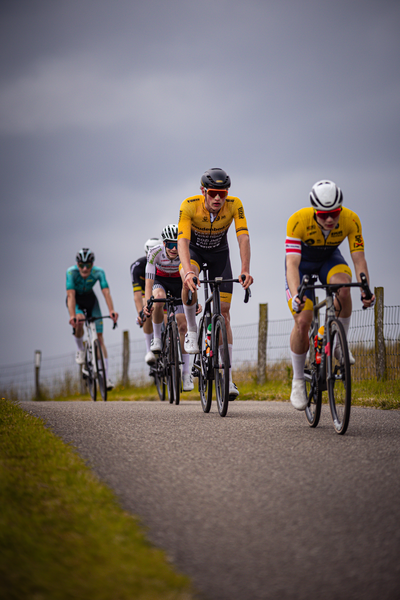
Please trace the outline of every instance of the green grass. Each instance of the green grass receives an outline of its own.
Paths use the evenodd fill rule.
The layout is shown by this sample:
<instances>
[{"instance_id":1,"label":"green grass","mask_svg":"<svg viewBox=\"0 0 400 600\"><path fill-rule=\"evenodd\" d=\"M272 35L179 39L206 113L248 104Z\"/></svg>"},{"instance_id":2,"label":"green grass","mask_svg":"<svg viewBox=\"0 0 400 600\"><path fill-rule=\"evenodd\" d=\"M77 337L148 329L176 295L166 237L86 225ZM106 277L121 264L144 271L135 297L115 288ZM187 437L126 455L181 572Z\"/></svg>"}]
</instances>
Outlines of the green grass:
<instances>
[{"instance_id":1,"label":"green grass","mask_svg":"<svg viewBox=\"0 0 400 600\"><path fill-rule=\"evenodd\" d=\"M382 409L400 409L400 379L379 382L375 380L357 381L352 381L352 405L357 406L372 407ZM233 379L237 384L240 391L239 400L276 401L289 401L291 388L292 369L288 368L284 381L278 379L268 380L264 385L257 385L255 375L251 373L238 372L234 373ZM108 394L108 401L121 400L138 401L136 400L159 401L157 391L154 385L146 386L131 386L126 388L118 386ZM195 389L191 392L182 393L181 400L199 400L199 395L197 387L197 380L195 379ZM75 395L54 398L54 400L91 400L89 395L73 394ZM323 400L327 402L327 393L323 392Z\"/></svg>"},{"instance_id":2,"label":"green grass","mask_svg":"<svg viewBox=\"0 0 400 600\"><path fill-rule=\"evenodd\" d=\"M175 571L162 551L155 548L146 540L145 533L136 519L123 511L113 493L94 476L74 450L45 428L42 421L26 413L14 403L3 398L0 402L0 596L1 600L104 600L126 600L186 600L195 597L189 579Z\"/></svg>"}]
</instances>

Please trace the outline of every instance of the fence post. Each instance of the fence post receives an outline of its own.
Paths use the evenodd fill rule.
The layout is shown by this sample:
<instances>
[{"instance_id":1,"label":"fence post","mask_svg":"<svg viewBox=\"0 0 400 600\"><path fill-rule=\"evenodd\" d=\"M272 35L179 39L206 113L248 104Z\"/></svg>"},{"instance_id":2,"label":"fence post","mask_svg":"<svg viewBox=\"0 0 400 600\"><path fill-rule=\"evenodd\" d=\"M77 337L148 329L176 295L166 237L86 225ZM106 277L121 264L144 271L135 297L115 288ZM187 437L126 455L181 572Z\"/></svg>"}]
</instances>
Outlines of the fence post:
<instances>
[{"instance_id":1,"label":"fence post","mask_svg":"<svg viewBox=\"0 0 400 600\"><path fill-rule=\"evenodd\" d=\"M129 331L123 331L123 355L122 360L123 366L122 379L122 383L124 387L129 387L129 374L128 376L129 366L130 353L129 344Z\"/></svg>"},{"instance_id":2,"label":"fence post","mask_svg":"<svg viewBox=\"0 0 400 600\"><path fill-rule=\"evenodd\" d=\"M386 368L386 352L384 336L384 287L379 287L374 289L374 293L376 297L375 310L375 359L377 380L385 380L387 375Z\"/></svg>"},{"instance_id":3,"label":"fence post","mask_svg":"<svg viewBox=\"0 0 400 600\"><path fill-rule=\"evenodd\" d=\"M268 304L259 304L259 315L258 338L258 354L257 377L257 383L260 385L266 382L266 369L267 347L268 314Z\"/></svg>"},{"instance_id":4,"label":"fence post","mask_svg":"<svg viewBox=\"0 0 400 600\"><path fill-rule=\"evenodd\" d=\"M35 354L35 399L39 401L41 396L40 391L40 386L39 379L41 360L41 351L36 349Z\"/></svg>"}]
</instances>

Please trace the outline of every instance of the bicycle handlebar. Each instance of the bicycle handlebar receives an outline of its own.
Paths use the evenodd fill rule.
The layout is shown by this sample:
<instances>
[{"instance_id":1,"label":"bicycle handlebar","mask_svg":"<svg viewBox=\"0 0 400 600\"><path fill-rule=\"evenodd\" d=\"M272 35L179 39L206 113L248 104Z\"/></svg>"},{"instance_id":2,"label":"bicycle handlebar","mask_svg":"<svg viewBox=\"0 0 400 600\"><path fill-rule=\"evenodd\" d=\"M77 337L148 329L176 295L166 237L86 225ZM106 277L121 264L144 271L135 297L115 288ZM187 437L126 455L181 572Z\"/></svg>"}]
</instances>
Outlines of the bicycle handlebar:
<instances>
[{"instance_id":1,"label":"bicycle handlebar","mask_svg":"<svg viewBox=\"0 0 400 600\"><path fill-rule=\"evenodd\" d=\"M208 279L200 280L199 279L200 283L210 284L218 286L226 282L240 283L240 279L224 279L220 277L216 277L215 279L211 280ZM248 303L249 299L251 296L251 291L249 287L245 291L244 303ZM191 290L189 290L188 295L188 299L186 303L187 305L191 305L193 295ZM193 281L197 286L198 281L198 277L193 277ZM244 281L246 277L243 273L241 276L241 280Z\"/></svg>"},{"instance_id":2,"label":"bicycle handlebar","mask_svg":"<svg viewBox=\"0 0 400 600\"><path fill-rule=\"evenodd\" d=\"M308 275L304 275L301 283L298 289L298 296L301 304L303 302L303 298L306 290L309 289L329 289L334 292L343 287L361 287L365 294L365 299L370 300L373 295L369 287L367 279L365 273L360 273L360 277L361 281L353 283L323 284L315 284L313 278ZM363 306L363 310L368 307Z\"/></svg>"},{"instance_id":3,"label":"bicycle handlebar","mask_svg":"<svg viewBox=\"0 0 400 600\"><path fill-rule=\"evenodd\" d=\"M103 319L108 318L112 319L112 317L108 315L104 316L95 317L91 316L89 317L86 315L84 319L76 319L77 323L82 322L82 323L87 322L89 323L94 321ZM114 322L113 324L113 328L114 330L117 326L117 322ZM75 332L75 328L73 327L72 335L73 334L74 336Z\"/></svg>"},{"instance_id":4,"label":"bicycle handlebar","mask_svg":"<svg viewBox=\"0 0 400 600\"><path fill-rule=\"evenodd\" d=\"M182 299L176 297L168 296L164 298L155 299L152 295L151 298L147 300L147 307L149 311L152 307L154 303L167 303L172 304L176 306L182 305Z\"/></svg>"}]
</instances>

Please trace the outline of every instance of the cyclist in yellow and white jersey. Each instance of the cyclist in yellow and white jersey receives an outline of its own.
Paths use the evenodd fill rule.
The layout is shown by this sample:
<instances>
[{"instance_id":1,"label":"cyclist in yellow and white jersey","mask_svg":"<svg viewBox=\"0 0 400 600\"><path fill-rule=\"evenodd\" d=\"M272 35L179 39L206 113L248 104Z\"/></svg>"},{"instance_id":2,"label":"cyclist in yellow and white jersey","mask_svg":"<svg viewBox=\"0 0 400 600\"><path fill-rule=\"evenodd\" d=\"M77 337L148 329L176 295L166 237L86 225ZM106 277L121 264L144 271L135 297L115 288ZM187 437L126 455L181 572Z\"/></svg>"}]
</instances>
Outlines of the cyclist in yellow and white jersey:
<instances>
[{"instance_id":1,"label":"cyclist in yellow and white jersey","mask_svg":"<svg viewBox=\"0 0 400 600\"><path fill-rule=\"evenodd\" d=\"M297 292L303 274L316 275L322 283L351 283L352 271L339 250L340 244L347 238L357 280L360 281L360 273L365 273L369 283L368 269L365 257L361 223L357 214L343 206L343 194L336 184L328 180L322 180L313 185L310 195L311 207L301 209L290 217L287 224L286 243L286 294L289 307L294 317L294 325L290 339L290 345L293 370L293 378L291 396L291 403L297 410L305 410L307 403L304 380L304 367L309 344L308 333L312 320L312 292L307 290L305 302L300 303ZM349 288L341 288L335 295L336 314L341 321L347 334L349 329L352 310L352 300ZM366 301L363 291L360 298L365 307L373 306L375 296ZM350 361L353 365L355 361L350 352Z\"/></svg>"},{"instance_id":2,"label":"cyclist in yellow and white jersey","mask_svg":"<svg viewBox=\"0 0 400 600\"><path fill-rule=\"evenodd\" d=\"M178 249L181 262L181 275L183 283L182 298L188 329L185 339L185 348L188 353L195 354L199 352L197 338L196 313L197 287L193 281L194 276L198 278L203 263L207 263L210 280L216 277L232 278L232 272L226 233L234 220L241 261L241 272L245 277L242 285L246 290L254 281L250 273L250 242L246 219L242 203L239 198L227 194L232 181L224 170L219 168L211 168L202 175L200 185L201 194L187 198L181 203L178 230ZM233 288L233 283L223 283L220 288L221 292L221 312L225 319L231 365L233 340L230 322L230 306ZM240 394L231 378L231 368L229 374L229 393L232 400ZM193 294L191 305L187 307L188 293L190 289Z\"/></svg>"}]
</instances>

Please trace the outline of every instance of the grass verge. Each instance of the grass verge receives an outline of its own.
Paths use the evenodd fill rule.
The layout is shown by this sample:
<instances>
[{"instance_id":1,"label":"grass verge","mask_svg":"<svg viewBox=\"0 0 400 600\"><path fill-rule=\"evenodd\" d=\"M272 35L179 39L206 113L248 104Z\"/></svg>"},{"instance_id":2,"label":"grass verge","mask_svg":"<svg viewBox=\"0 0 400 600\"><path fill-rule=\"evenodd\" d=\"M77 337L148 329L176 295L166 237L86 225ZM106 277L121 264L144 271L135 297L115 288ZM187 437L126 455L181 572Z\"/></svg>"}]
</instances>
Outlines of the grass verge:
<instances>
[{"instance_id":1,"label":"grass verge","mask_svg":"<svg viewBox=\"0 0 400 600\"><path fill-rule=\"evenodd\" d=\"M372 407L382 409L400 409L400 379L385 381L368 380L360 382L352 381L352 405L357 406ZM240 373L233 377L240 391L239 400L276 401L289 401L291 388L291 376L283 380L271 380L262 385L257 384L254 377ZM159 401L157 391L154 385L146 386L131 386L126 388L118 386L108 394L108 400L126 400L133 401L138 400ZM182 393L181 400L199 400L199 394L197 388L197 382L195 379L195 389L191 392ZM60 401L71 400L91 400L89 395L73 394L75 395L53 398ZM323 392L323 401L327 401L327 392Z\"/></svg>"},{"instance_id":2,"label":"grass verge","mask_svg":"<svg viewBox=\"0 0 400 600\"><path fill-rule=\"evenodd\" d=\"M69 599L122 600L187 600L196 597L188 578L176 572L168 562L165 553L155 548L146 540L145 533L136 519L121 509L113 493L94 476L74 450L45 428L42 421L26 413L15 404L3 398L0 402L0 596L3 600L65 600Z\"/></svg>"}]
</instances>

